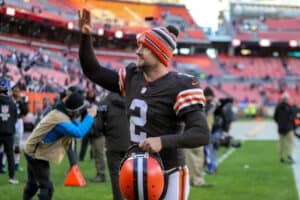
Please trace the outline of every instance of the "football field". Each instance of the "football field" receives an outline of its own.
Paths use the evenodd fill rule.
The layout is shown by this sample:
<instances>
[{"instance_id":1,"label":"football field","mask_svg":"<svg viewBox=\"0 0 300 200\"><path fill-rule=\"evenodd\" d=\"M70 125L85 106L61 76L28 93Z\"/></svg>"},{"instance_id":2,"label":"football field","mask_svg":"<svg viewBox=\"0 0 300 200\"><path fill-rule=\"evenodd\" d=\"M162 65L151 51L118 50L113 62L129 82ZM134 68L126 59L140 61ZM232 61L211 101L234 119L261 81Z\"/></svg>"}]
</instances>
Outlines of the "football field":
<instances>
[{"instance_id":1,"label":"football field","mask_svg":"<svg viewBox=\"0 0 300 200\"><path fill-rule=\"evenodd\" d=\"M298 195L297 184L299 184L299 155L300 148L298 138L296 141L295 153L298 157L295 157L297 163L295 165L283 164L279 162L277 151L277 142L276 125L270 121L264 121L260 122L235 122L232 127L231 134L243 141L242 147L235 149L230 148L228 149L222 148L219 152L219 163L217 175L205 175L207 183L213 183L215 187L209 188L191 188L189 200L298 200ZM88 159L84 162L79 163L80 169L88 184L83 187L64 187L63 184L68 167L68 162L66 157L61 165L51 164L51 176L55 186L55 190L53 200L63 200L67 199L78 200L111 200L112 198L110 183L93 183L88 180L95 175L95 170L94 163ZM0 174L0 200L13 200L22 199L22 192L26 178L26 170L21 172L17 172L16 176L20 181L20 185L12 185L8 184L8 174ZM22 165L25 168L24 158Z\"/></svg>"}]
</instances>

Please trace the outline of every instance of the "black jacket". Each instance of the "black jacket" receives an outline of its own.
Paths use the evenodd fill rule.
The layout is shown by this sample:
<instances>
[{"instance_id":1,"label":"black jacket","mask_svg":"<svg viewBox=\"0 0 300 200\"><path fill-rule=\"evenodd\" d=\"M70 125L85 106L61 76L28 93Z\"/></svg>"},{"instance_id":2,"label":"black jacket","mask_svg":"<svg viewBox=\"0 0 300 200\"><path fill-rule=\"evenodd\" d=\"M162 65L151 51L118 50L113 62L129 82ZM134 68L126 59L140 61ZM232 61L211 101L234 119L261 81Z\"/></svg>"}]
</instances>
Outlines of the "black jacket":
<instances>
[{"instance_id":1,"label":"black jacket","mask_svg":"<svg viewBox=\"0 0 300 200\"><path fill-rule=\"evenodd\" d=\"M111 93L103 100L103 105L107 105L107 110L105 114L104 112L104 134L106 137L106 147L108 151L125 151L128 149L129 145L130 138L129 131L129 124L128 119L126 115L125 108L125 100L119 94L115 93Z\"/></svg>"},{"instance_id":2,"label":"black jacket","mask_svg":"<svg viewBox=\"0 0 300 200\"><path fill-rule=\"evenodd\" d=\"M14 135L15 131L15 125L17 118L17 109L16 105L11 97L3 95L0 94L0 136L9 136Z\"/></svg>"},{"instance_id":3,"label":"black jacket","mask_svg":"<svg viewBox=\"0 0 300 200\"><path fill-rule=\"evenodd\" d=\"M277 106L275 110L274 119L278 125L278 130L279 134L286 134L293 129L294 124L293 119L294 114L293 111L292 107L287 103L285 102L280 102Z\"/></svg>"}]
</instances>

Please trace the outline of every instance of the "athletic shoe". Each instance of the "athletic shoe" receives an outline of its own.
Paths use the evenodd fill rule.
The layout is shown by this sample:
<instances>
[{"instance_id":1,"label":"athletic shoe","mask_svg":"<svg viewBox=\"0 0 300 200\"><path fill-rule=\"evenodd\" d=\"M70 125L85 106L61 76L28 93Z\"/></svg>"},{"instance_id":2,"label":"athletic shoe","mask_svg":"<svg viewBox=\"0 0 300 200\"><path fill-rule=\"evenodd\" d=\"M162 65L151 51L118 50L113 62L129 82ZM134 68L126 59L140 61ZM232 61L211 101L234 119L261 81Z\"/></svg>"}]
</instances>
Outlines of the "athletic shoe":
<instances>
[{"instance_id":1,"label":"athletic shoe","mask_svg":"<svg viewBox=\"0 0 300 200\"><path fill-rule=\"evenodd\" d=\"M287 157L287 162L290 164L295 164L295 160L290 156Z\"/></svg>"},{"instance_id":2,"label":"athletic shoe","mask_svg":"<svg viewBox=\"0 0 300 200\"><path fill-rule=\"evenodd\" d=\"M9 180L10 185L11 184L19 184L19 181L17 179L11 178Z\"/></svg>"},{"instance_id":3,"label":"athletic shoe","mask_svg":"<svg viewBox=\"0 0 300 200\"><path fill-rule=\"evenodd\" d=\"M95 176L94 178L90 179L92 183L93 182L97 182L102 183L106 182L106 180L105 176Z\"/></svg>"}]
</instances>

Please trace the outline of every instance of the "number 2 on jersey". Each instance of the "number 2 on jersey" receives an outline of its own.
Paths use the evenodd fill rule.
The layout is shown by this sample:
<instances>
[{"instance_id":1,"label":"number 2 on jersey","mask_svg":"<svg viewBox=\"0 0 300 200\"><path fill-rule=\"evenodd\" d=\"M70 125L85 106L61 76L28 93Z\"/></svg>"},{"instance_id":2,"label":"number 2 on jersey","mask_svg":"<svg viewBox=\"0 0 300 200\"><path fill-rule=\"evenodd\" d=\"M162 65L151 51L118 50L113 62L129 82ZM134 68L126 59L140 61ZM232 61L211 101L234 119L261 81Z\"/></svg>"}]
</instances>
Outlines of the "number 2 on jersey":
<instances>
[{"instance_id":1,"label":"number 2 on jersey","mask_svg":"<svg viewBox=\"0 0 300 200\"><path fill-rule=\"evenodd\" d=\"M139 110L139 116L130 116L130 129L131 141L134 142L140 142L140 141L145 139L147 136L146 132L140 131L142 132L136 133L136 126L140 126L141 127L145 125L147 121L147 114L148 106L146 102L142 100L138 99L133 99L133 100L130 105L130 110L140 109Z\"/></svg>"}]
</instances>

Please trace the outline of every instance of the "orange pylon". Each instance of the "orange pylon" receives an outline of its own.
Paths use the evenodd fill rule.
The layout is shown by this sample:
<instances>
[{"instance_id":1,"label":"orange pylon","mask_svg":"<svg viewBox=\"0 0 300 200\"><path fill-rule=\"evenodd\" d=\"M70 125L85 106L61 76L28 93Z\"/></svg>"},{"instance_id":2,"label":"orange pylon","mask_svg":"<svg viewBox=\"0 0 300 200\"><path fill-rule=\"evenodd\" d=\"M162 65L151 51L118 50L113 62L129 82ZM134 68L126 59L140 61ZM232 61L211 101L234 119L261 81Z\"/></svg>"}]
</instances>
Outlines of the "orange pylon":
<instances>
[{"instance_id":1,"label":"orange pylon","mask_svg":"<svg viewBox=\"0 0 300 200\"><path fill-rule=\"evenodd\" d=\"M86 185L86 182L80 171L78 166L77 165L73 165L66 178L64 182L64 186L76 186L81 187Z\"/></svg>"}]
</instances>

